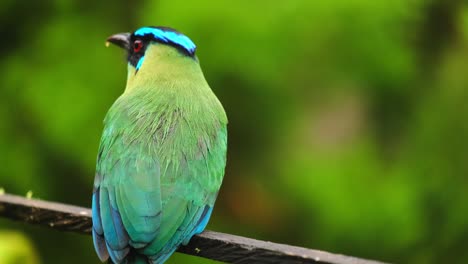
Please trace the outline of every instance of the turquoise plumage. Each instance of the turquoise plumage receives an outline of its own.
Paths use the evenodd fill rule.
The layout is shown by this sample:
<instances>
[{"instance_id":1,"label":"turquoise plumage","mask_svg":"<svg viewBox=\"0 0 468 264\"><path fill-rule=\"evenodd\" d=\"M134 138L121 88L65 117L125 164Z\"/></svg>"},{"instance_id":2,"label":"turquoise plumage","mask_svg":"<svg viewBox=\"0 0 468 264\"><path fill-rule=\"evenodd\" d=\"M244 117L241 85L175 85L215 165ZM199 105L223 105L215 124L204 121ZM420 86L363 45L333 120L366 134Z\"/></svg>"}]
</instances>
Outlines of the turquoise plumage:
<instances>
[{"instance_id":1,"label":"turquoise plumage","mask_svg":"<svg viewBox=\"0 0 468 264\"><path fill-rule=\"evenodd\" d=\"M131 34L123 33L111 36L108 41L124 48L128 53L128 68L127 85L125 91L112 106L106 116L98 155L92 202L93 224L93 238L96 251L102 262L111 259L113 263L164 263L181 244L188 242L193 235L203 231L210 217L223 177L226 160L227 138L227 118L222 106L205 80L195 53L195 46L189 38L172 29L160 27L143 27Z\"/></svg>"}]
</instances>

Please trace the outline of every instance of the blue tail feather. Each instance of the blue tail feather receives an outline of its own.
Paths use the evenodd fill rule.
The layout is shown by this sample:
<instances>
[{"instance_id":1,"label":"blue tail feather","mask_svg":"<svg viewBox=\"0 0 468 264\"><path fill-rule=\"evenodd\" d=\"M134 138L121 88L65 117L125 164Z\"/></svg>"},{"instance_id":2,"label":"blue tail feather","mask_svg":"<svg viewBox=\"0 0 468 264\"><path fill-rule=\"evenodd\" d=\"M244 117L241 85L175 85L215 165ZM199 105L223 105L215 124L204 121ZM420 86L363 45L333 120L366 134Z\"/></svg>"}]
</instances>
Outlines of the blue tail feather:
<instances>
[{"instance_id":1,"label":"blue tail feather","mask_svg":"<svg viewBox=\"0 0 468 264\"><path fill-rule=\"evenodd\" d=\"M190 234L182 243L183 245L187 245L192 237L193 237L193 235L201 233L206 227L211 216L211 214L213 209L214 208L207 205L204 209L200 217L200 218Z\"/></svg>"},{"instance_id":2,"label":"blue tail feather","mask_svg":"<svg viewBox=\"0 0 468 264\"><path fill-rule=\"evenodd\" d=\"M192 235L201 233L206 227L208 223L212 213L213 207L206 205L201 217L196 226L192 234Z\"/></svg>"}]
</instances>

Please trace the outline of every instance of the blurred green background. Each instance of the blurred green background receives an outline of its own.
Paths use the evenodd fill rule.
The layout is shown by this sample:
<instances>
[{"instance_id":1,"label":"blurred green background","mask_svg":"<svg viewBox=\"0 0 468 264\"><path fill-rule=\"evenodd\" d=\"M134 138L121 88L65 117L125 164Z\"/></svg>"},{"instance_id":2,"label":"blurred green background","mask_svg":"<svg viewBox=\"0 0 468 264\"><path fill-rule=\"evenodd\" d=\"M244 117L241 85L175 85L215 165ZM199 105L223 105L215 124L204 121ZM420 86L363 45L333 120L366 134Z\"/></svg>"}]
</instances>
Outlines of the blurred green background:
<instances>
[{"instance_id":1,"label":"blurred green background","mask_svg":"<svg viewBox=\"0 0 468 264\"><path fill-rule=\"evenodd\" d=\"M0 67L0 187L9 193L24 195L32 190L33 197L89 207L97 149L105 112L124 89L126 74L125 54L115 47L106 49L104 43L107 36L147 25L167 25L184 32L198 45L198 56L207 79L225 107L230 119L228 164L225 179L208 229L361 257L400 263L468 263L468 15L468 6L464 1L428 0L295 0L274 2L253 0L227 1L144 1L39 0L35 1L1 0L0 5L1 30ZM0 219L0 263L98 263L90 236L65 233ZM168 263L215 263L207 260L176 254Z\"/></svg>"}]
</instances>

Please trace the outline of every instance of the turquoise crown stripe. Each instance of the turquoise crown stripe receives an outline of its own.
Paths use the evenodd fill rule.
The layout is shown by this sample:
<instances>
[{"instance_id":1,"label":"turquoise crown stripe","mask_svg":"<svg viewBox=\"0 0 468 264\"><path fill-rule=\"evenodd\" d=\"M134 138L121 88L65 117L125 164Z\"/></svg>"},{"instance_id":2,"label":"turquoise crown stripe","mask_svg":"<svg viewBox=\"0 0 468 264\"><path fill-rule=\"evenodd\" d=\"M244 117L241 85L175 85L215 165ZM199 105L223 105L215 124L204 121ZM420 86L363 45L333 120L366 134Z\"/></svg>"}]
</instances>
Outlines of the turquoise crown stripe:
<instances>
[{"instance_id":1,"label":"turquoise crown stripe","mask_svg":"<svg viewBox=\"0 0 468 264\"><path fill-rule=\"evenodd\" d=\"M194 55L196 49L196 45L192 41L191 39L184 35L180 33L173 31L163 29L159 28L146 27L142 27L134 32L134 36L143 36L151 34L155 39L165 43L170 43L175 44L181 47L185 50L191 55Z\"/></svg>"}]
</instances>

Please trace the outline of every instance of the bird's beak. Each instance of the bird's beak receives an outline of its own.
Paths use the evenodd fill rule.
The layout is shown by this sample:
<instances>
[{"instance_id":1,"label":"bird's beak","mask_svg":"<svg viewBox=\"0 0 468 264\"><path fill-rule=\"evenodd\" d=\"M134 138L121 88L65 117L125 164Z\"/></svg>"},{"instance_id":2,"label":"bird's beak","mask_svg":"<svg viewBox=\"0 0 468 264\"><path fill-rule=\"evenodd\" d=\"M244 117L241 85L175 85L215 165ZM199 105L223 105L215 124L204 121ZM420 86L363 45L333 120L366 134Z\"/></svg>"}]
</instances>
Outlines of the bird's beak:
<instances>
[{"instance_id":1,"label":"bird's beak","mask_svg":"<svg viewBox=\"0 0 468 264\"><path fill-rule=\"evenodd\" d=\"M115 34L107 38L106 44L107 48L110 44L111 43L115 44L120 47L126 50L128 50L130 46L130 33L117 33L119 34Z\"/></svg>"}]
</instances>

